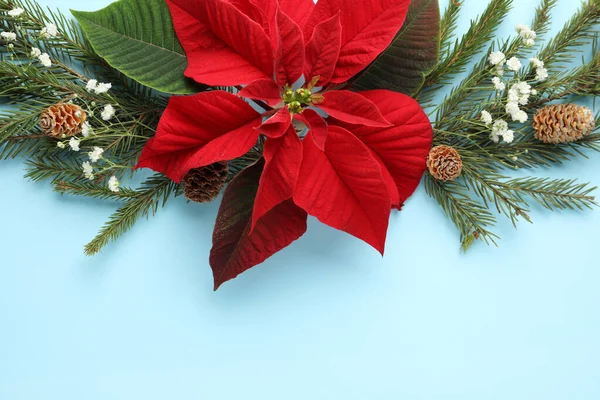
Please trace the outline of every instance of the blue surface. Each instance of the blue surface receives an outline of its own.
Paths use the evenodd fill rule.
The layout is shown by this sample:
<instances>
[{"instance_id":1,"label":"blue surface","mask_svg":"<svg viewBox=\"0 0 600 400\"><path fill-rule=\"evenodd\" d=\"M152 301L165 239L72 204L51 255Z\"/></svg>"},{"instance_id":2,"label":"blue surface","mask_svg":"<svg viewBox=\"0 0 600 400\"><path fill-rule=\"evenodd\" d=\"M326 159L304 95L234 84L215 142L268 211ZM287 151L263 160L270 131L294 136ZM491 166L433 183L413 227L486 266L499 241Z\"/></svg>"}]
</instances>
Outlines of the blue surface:
<instances>
[{"instance_id":1,"label":"blue surface","mask_svg":"<svg viewBox=\"0 0 600 400\"><path fill-rule=\"evenodd\" d=\"M386 257L382 259L375 250L347 235L311 221L308 234L286 250L213 293L211 272L207 262L217 205L197 206L178 199L149 222L144 221L99 257L87 258L80 251L114 209L114 204L54 195L47 184L31 184L22 178L24 165L20 160L0 163L1 198L0 252L0 400L28 399L92 400L121 399L327 399L594 400L600 398L600 273L597 243L600 209L585 213L552 213L534 209L535 225L522 224L516 232L506 223L498 228L504 239L499 249L478 246L466 256L459 253L457 233L435 203L420 189L402 213L392 216ZM592 158L537 172L540 176L577 177L600 184L600 154L591 154ZM531 21L535 1L516 0L516 10L506 19L504 34L510 34L517 23ZM44 0L47 5L93 10L108 4L109 0ZM554 32L574 12L579 1L562 0L555 14ZM461 17L461 32L487 2L466 0L466 11Z\"/></svg>"}]
</instances>

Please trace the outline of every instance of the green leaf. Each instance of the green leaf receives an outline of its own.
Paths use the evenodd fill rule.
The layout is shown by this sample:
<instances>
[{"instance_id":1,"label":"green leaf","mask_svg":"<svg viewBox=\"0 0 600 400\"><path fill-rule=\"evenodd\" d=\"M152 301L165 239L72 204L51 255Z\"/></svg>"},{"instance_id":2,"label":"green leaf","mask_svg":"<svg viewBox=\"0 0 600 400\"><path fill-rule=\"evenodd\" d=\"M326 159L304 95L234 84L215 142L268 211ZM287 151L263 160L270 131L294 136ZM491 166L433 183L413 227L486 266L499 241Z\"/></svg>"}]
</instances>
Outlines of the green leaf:
<instances>
[{"instance_id":1,"label":"green leaf","mask_svg":"<svg viewBox=\"0 0 600 400\"><path fill-rule=\"evenodd\" d=\"M426 75L431 71L437 62L439 54L439 34L440 14L438 0L413 0L408 12L405 23L389 47L371 64L364 70L354 83L354 87L361 90L386 89L395 91L410 95L415 94L422 86Z\"/></svg>"},{"instance_id":2,"label":"green leaf","mask_svg":"<svg viewBox=\"0 0 600 400\"><path fill-rule=\"evenodd\" d=\"M71 10L96 52L113 67L139 83L162 92L174 94L186 94L198 92L202 87L184 76L184 72L187 67L187 60L183 49L176 36L169 9L164 0L120 0L96 12L84 12Z\"/></svg>"}]
</instances>

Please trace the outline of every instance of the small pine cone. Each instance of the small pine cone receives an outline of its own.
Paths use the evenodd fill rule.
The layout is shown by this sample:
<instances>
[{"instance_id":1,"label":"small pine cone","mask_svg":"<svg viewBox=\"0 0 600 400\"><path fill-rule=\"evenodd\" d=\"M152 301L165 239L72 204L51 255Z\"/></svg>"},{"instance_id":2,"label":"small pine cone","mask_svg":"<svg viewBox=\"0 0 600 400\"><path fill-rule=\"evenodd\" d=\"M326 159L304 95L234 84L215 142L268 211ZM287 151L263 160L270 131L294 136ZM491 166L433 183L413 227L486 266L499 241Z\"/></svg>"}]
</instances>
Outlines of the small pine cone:
<instances>
[{"instance_id":1,"label":"small pine cone","mask_svg":"<svg viewBox=\"0 0 600 400\"><path fill-rule=\"evenodd\" d=\"M192 201L202 203L207 203L212 201L217 198L226 183L228 175L228 162L218 162L205 167L198 168L190 170L183 180L185 197Z\"/></svg>"},{"instance_id":2,"label":"small pine cone","mask_svg":"<svg viewBox=\"0 0 600 400\"><path fill-rule=\"evenodd\" d=\"M83 109L77 105L65 103L60 103L50 107L42 113L40 120L40 127L47 136L58 139L64 137L70 137L81 133L84 122L85 123L87 116Z\"/></svg>"},{"instance_id":3,"label":"small pine cone","mask_svg":"<svg viewBox=\"0 0 600 400\"><path fill-rule=\"evenodd\" d=\"M432 148L427 159L427 166L431 175L437 180L448 181L454 180L460 176L462 169L462 160L458 152L452 147L443 145Z\"/></svg>"},{"instance_id":4,"label":"small pine cone","mask_svg":"<svg viewBox=\"0 0 600 400\"><path fill-rule=\"evenodd\" d=\"M572 104L546 106L539 110L534 118L533 125L536 139L540 140L546 143L553 144L574 142L581 139L592 132L595 128L595 119L593 113L589 108Z\"/></svg>"}]
</instances>

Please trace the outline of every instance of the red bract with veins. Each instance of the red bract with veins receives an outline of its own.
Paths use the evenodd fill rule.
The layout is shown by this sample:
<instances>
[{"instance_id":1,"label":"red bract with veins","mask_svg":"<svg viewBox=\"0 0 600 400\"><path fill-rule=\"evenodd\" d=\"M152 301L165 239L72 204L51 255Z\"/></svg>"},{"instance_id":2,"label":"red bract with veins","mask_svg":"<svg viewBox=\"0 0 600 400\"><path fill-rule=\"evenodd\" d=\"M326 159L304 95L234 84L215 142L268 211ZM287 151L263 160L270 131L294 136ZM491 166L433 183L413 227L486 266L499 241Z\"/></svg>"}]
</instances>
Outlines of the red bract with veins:
<instances>
[{"instance_id":1,"label":"red bract with veins","mask_svg":"<svg viewBox=\"0 0 600 400\"><path fill-rule=\"evenodd\" d=\"M326 224L354 235L383 253L391 208L400 208L416 188L426 167L426 158L432 143L432 126L418 103L406 95L384 90L356 92L342 89L388 47L404 21L411 0L321 0L315 5L312 0L167 0L177 34L188 58L187 76L202 84L240 88L237 95L217 90L184 97L172 97L155 134L143 150L138 166L151 168L178 182L192 169L244 156L264 134L264 164L249 226L244 232L246 242L253 244L232 261L227 248L233 244L216 236L211 258L216 286L264 260L302 235L306 228L306 214L313 215ZM269 237L269 224L290 224L278 230L278 238ZM281 216L285 209L293 218ZM225 252L229 258L225 261L219 259Z\"/></svg>"}]
</instances>

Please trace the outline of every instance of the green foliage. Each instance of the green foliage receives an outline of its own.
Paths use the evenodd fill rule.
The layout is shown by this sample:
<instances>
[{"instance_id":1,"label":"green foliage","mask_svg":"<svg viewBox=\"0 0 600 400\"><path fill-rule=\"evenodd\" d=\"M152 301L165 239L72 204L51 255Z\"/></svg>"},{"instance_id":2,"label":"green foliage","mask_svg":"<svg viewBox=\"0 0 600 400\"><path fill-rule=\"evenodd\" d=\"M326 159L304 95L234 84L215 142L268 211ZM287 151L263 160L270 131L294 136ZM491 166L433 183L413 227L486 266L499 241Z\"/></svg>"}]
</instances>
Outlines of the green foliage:
<instances>
[{"instance_id":1,"label":"green foliage","mask_svg":"<svg viewBox=\"0 0 600 400\"><path fill-rule=\"evenodd\" d=\"M600 53L595 45L591 55L583 58L581 65L571 66L564 63L574 61L573 55L591 42L595 43L600 21L600 4L596 1L586 1L579 11L556 36L540 47L544 36L549 31L551 10L556 6L557 0L541 0L531 25L538 35L535 47L525 47L518 35L508 40L495 43L481 51L491 32L496 30L505 14L494 12L509 6L510 2L493 1L470 29L454 47L450 46L449 32L454 32L459 5L452 2L442 18L442 60L426 81L426 86L421 93L421 101L430 102L447 79L459 72L465 72L462 61L479 55L479 60L472 69L431 112L434 117L434 145L450 145L458 150L465 164L460 179L450 183L436 182L428 173L424 182L427 191L440 205L461 233L461 249L466 250L479 239L489 243L496 243L498 238L492 231L497 221L490 208L509 218L515 226L519 220L531 221L529 203L533 201L550 210L576 209L583 210L596 205L592 192L595 187L569 179L550 179L533 177L512 179L506 176L506 171L555 165L586 155L585 150L600 151L600 133L594 133L577 142L557 145L548 145L535 139L531 122L524 124L510 122L515 131L515 141L509 144L492 142L489 137L491 128L480 121L482 110L490 112L494 117L511 121L505 110L506 91L497 96L491 81L493 74L487 57L491 51L502 51L508 58L515 56L520 58L535 56L543 60L551 72L548 80L537 83L535 68L523 68L513 81L529 81L537 91L521 109L527 111L530 122L539 108L553 101L572 102L583 96L593 97L600 95ZM480 40L477 35L484 35L486 40Z\"/></svg>"},{"instance_id":2,"label":"green foliage","mask_svg":"<svg viewBox=\"0 0 600 400\"><path fill-rule=\"evenodd\" d=\"M440 15L438 0L414 0L411 4L404 24L389 47L369 66L364 70L354 84L358 90L386 89L412 95L422 87L426 75L433 69L438 59L439 49L439 31Z\"/></svg>"},{"instance_id":3,"label":"green foliage","mask_svg":"<svg viewBox=\"0 0 600 400\"><path fill-rule=\"evenodd\" d=\"M187 67L186 56L176 36L168 7L164 0L120 0L99 11L91 12L72 11L91 43L95 51L113 67L141 84L165 93L186 94L198 92L200 88L189 79L184 77L184 72Z\"/></svg>"},{"instance_id":4,"label":"green foliage","mask_svg":"<svg viewBox=\"0 0 600 400\"><path fill-rule=\"evenodd\" d=\"M126 198L126 203L112 215L109 220L96 237L90 243L85 246L85 254L90 255L97 254L100 250L110 242L115 240L128 230L141 218L147 218L157 212L159 208L164 206L167 201L176 191L178 185L163 175L155 175L144 182L140 188L133 192L129 190L118 195L111 194L104 190L99 189L85 190L90 189L87 185L77 184L64 184L60 183L55 186L56 190L61 192L82 195L82 194L102 198Z\"/></svg>"}]
</instances>

